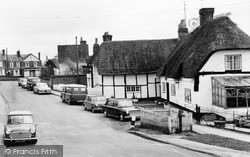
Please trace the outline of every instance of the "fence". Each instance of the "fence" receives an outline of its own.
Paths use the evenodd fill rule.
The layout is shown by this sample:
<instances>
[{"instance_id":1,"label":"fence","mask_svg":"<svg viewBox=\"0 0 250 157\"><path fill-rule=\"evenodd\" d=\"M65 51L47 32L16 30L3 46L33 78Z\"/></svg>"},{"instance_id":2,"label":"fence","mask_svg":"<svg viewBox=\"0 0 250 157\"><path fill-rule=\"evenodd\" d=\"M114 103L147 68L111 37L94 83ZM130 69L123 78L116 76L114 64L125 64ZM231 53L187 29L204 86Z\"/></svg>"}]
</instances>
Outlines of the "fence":
<instances>
[{"instance_id":1,"label":"fence","mask_svg":"<svg viewBox=\"0 0 250 157\"><path fill-rule=\"evenodd\" d=\"M161 131L165 133L175 133L181 131L185 131L192 130L192 114L191 112L183 111L183 115L181 119L181 124L180 126L179 109L174 108L170 108L168 109L163 109L143 110L142 108L141 123L141 127L149 128L152 129L156 129ZM180 128L181 125L181 129Z\"/></svg>"}]
</instances>

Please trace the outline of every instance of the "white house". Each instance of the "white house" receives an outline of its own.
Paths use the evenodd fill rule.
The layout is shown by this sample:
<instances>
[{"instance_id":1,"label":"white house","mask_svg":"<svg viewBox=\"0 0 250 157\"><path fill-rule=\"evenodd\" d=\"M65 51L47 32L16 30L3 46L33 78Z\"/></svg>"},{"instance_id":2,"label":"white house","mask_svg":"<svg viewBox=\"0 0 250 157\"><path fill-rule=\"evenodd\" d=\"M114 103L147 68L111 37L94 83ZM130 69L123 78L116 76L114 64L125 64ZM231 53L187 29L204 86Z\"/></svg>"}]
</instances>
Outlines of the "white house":
<instances>
[{"instance_id":1,"label":"white house","mask_svg":"<svg viewBox=\"0 0 250 157\"><path fill-rule=\"evenodd\" d=\"M41 75L41 71L42 65L41 67L40 53L38 53L38 58L32 54L27 55L22 61L21 64L21 72L23 77L36 77L34 76L39 77Z\"/></svg>"},{"instance_id":2,"label":"white house","mask_svg":"<svg viewBox=\"0 0 250 157\"><path fill-rule=\"evenodd\" d=\"M99 47L97 43L94 46L94 52L93 56L89 59L89 65L92 65L92 74L88 74L88 87L95 87L100 89L100 93L108 98L112 97L119 98L130 98L134 97L139 99L160 97L160 82L159 77L156 76L157 71L160 67L164 61L169 55L172 51L176 44L179 39L153 40L145 40L123 41L112 41L112 36L106 32L103 36L103 42Z\"/></svg>"},{"instance_id":3,"label":"white house","mask_svg":"<svg viewBox=\"0 0 250 157\"><path fill-rule=\"evenodd\" d=\"M250 99L250 37L241 30L227 17L220 17L213 19L214 8L204 8L200 10L200 17L201 25L180 40L170 57L167 59L158 72L161 82L161 97L171 104L174 104L195 111L195 106L197 105L201 107L201 112L206 113L215 113L228 119L232 119L234 113L236 117L241 114L245 115L248 110Z\"/></svg>"}]
</instances>

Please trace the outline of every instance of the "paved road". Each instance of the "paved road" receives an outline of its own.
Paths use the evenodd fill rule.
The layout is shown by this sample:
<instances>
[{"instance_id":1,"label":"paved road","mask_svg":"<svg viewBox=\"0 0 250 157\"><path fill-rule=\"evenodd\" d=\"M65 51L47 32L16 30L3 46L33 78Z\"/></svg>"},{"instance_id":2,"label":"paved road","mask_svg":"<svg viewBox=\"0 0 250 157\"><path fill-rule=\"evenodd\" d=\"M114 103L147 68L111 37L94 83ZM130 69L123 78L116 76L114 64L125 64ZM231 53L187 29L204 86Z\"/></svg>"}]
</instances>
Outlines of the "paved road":
<instances>
[{"instance_id":1,"label":"paved road","mask_svg":"<svg viewBox=\"0 0 250 157\"><path fill-rule=\"evenodd\" d=\"M112 119L106 118L100 113L93 114L93 113L86 111L79 105L69 105L62 103L59 97L52 95L37 95L30 91L18 87L16 82L7 82L0 82L0 100L1 118L0 123L5 123L4 122L5 109L14 110L29 110L34 114L36 123L38 124L38 141L37 145L63 145L64 151L64 157L77 157L90 156L103 157L107 156L110 157L115 156L124 157L128 156L143 157L160 157L165 156L178 157L182 156L187 157L194 157L207 156L209 155L202 154L170 145L162 144L141 138L114 127L115 124L119 126L125 124ZM3 130L3 125L0 124L0 129ZM2 138L1 143L2 145Z\"/></svg>"}]
</instances>

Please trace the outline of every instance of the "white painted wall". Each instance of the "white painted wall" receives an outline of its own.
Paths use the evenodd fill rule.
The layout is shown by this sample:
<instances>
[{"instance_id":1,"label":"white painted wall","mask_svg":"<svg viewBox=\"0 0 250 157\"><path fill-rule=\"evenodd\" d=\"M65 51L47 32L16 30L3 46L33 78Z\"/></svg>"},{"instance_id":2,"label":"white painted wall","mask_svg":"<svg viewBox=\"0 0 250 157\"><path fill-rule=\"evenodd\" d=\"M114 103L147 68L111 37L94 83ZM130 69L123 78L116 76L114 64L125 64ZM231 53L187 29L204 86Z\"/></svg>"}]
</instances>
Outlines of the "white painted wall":
<instances>
[{"instance_id":1,"label":"white painted wall","mask_svg":"<svg viewBox=\"0 0 250 157\"><path fill-rule=\"evenodd\" d=\"M250 50L222 50L224 51L219 51L214 53L205 64L203 67L200 71L200 72L207 71L214 71L221 72L225 71L225 55L234 55L241 54L242 56L242 71L249 71L250 69Z\"/></svg>"},{"instance_id":2,"label":"white painted wall","mask_svg":"<svg viewBox=\"0 0 250 157\"><path fill-rule=\"evenodd\" d=\"M38 61L40 60L32 55L29 55L24 61L24 62L31 61Z\"/></svg>"},{"instance_id":3,"label":"white painted wall","mask_svg":"<svg viewBox=\"0 0 250 157\"><path fill-rule=\"evenodd\" d=\"M134 75L126 75L126 81L127 85L136 85L136 76ZM138 81L139 81L139 80L138 79Z\"/></svg>"}]
</instances>

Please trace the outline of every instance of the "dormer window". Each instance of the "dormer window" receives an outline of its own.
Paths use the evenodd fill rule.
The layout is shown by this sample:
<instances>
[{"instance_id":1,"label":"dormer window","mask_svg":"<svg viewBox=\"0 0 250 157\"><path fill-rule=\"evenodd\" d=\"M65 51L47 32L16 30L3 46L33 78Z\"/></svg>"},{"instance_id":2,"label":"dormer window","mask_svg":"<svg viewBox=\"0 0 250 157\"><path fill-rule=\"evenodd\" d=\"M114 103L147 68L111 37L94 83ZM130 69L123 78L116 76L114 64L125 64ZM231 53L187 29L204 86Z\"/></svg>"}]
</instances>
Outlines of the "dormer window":
<instances>
[{"instance_id":1,"label":"dormer window","mask_svg":"<svg viewBox=\"0 0 250 157\"><path fill-rule=\"evenodd\" d=\"M29 67L29 62L25 62L25 67Z\"/></svg>"},{"instance_id":2,"label":"dormer window","mask_svg":"<svg viewBox=\"0 0 250 157\"><path fill-rule=\"evenodd\" d=\"M241 55L226 55L225 58L225 69L226 71L230 71L241 70L241 67L242 59Z\"/></svg>"}]
</instances>

